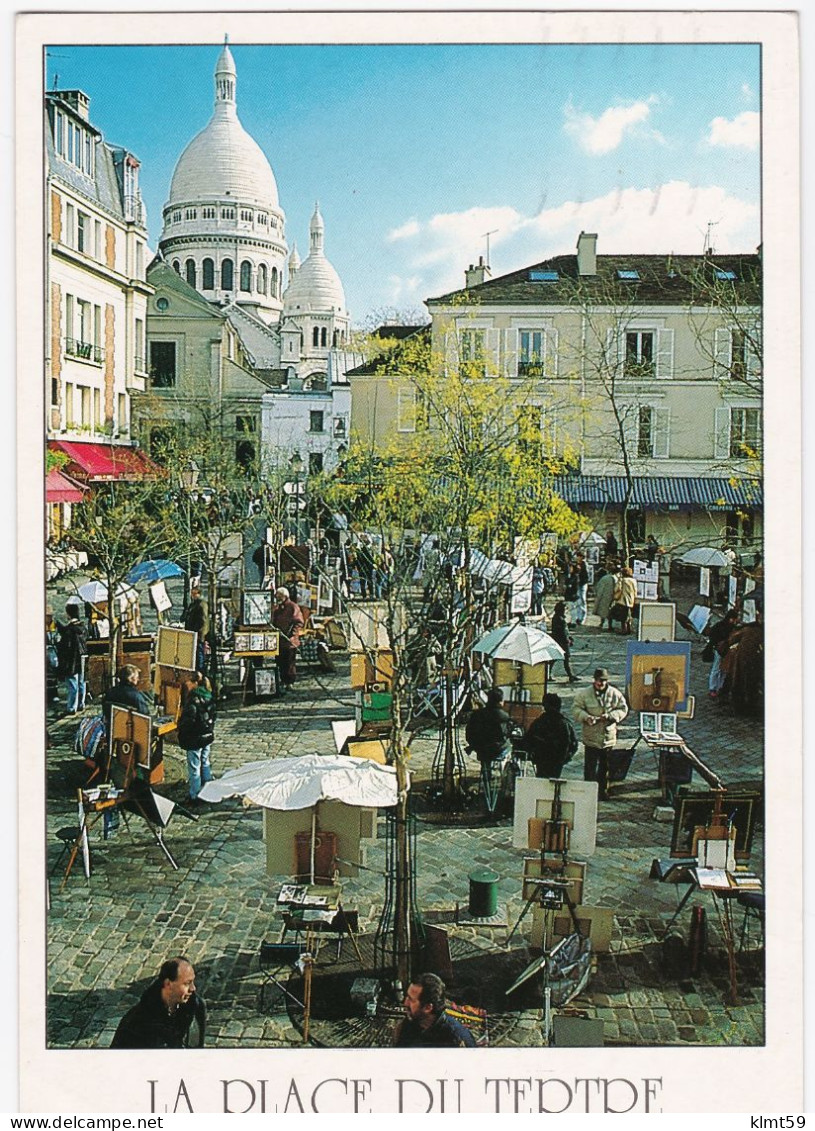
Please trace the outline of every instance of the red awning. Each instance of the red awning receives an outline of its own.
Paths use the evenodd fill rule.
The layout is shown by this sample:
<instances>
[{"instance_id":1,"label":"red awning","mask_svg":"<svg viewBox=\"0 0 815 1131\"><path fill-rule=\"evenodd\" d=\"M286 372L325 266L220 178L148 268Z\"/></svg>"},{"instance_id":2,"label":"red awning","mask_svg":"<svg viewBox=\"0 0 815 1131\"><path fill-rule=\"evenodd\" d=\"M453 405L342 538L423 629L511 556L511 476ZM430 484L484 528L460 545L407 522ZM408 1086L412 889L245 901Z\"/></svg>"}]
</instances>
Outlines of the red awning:
<instances>
[{"instance_id":1,"label":"red awning","mask_svg":"<svg viewBox=\"0 0 815 1131\"><path fill-rule=\"evenodd\" d=\"M92 482L119 479L135 480L159 475L159 468L142 452L134 448L110 444L68 441L49 441L49 447L53 450L63 452L69 457L68 471L78 478Z\"/></svg>"},{"instance_id":2,"label":"red awning","mask_svg":"<svg viewBox=\"0 0 815 1131\"><path fill-rule=\"evenodd\" d=\"M57 468L53 468L47 473L45 482L46 492L46 500L47 504L71 503L83 502L85 489L63 474Z\"/></svg>"}]
</instances>

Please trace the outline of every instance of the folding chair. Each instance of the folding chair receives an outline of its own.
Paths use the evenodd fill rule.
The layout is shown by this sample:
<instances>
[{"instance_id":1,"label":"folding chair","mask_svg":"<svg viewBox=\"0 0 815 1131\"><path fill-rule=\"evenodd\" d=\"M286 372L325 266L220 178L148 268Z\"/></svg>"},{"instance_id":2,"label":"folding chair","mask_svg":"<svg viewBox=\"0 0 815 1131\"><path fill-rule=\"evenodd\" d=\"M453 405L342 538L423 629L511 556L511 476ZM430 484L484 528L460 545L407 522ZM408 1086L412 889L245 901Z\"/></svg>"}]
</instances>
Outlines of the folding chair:
<instances>
[{"instance_id":1,"label":"folding chair","mask_svg":"<svg viewBox=\"0 0 815 1131\"><path fill-rule=\"evenodd\" d=\"M263 941L260 946L259 959L261 969L266 971L259 991L258 1010L263 1011L265 989L270 985L274 985L286 996L301 1008L305 1008L302 1002L288 990L278 976L285 968L293 972L300 969L300 960L305 950L305 946L299 943L292 943Z\"/></svg>"}]
</instances>

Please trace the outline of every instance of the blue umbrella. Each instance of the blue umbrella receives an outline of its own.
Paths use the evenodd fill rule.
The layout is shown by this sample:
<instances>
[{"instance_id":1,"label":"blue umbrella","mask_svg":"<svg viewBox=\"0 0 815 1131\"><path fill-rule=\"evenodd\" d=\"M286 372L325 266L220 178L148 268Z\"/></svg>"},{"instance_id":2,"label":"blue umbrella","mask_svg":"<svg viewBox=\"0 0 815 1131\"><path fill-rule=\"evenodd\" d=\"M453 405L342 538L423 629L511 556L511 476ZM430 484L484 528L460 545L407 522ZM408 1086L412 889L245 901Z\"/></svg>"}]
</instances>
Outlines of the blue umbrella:
<instances>
[{"instance_id":1,"label":"blue umbrella","mask_svg":"<svg viewBox=\"0 0 815 1131\"><path fill-rule=\"evenodd\" d=\"M131 568L125 579L132 584L139 582L151 583L171 578L184 576L185 571L174 562L164 559L157 559L144 561Z\"/></svg>"}]
</instances>

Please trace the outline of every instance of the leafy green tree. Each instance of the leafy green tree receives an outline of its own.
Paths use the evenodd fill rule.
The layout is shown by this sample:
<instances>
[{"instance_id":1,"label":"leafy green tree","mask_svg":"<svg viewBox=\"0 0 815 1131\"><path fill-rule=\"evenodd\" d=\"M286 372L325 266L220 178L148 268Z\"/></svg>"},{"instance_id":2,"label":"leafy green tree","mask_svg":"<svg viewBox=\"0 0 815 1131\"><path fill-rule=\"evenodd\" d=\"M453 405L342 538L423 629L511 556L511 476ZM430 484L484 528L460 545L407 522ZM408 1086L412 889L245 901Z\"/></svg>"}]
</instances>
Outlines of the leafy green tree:
<instances>
[{"instance_id":1,"label":"leafy green tree","mask_svg":"<svg viewBox=\"0 0 815 1131\"><path fill-rule=\"evenodd\" d=\"M347 514L355 531L373 533L380 545L390 547L394 559L384 583L382 625L394 658L393 709L390 754L397 773L400 798L396 816L395 949L398 977L405 982L416 937L415 910L412 906L407 777L409 758L409 725L416 691L427 681L427 660L435 658L438 674L451 685L468 687L470 649L496 595L496 590L474 584L473 571L479 554L493 557L501 547L513 551L516 538L534 541L547 530L567 534L579 529L579 520L553 491L553 476L563 469L564 461L552 453L529 388L486 373L478 357L460 358L451 368L447 359L434 354L426 334L385 343L379 358L380 379L394 397L413 404L412 429L355 442L340 475L324 484L324 500L329 509ZM453 725L456 704L449 700L443 742L442 795L451 808L459 803ZM416 576L418 542L422 536L434 539L432 568L419 580Z\"/></svg>"}]
</instances>

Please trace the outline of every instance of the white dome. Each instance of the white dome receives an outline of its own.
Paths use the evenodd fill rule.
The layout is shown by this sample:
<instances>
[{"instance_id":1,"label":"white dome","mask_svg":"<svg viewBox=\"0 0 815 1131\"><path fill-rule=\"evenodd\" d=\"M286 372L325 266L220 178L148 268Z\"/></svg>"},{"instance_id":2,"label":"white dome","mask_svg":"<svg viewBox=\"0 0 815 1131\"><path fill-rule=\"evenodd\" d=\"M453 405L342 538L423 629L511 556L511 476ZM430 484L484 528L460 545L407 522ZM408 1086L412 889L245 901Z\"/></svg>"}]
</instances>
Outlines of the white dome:
<instances>
[{"instance_id":1,"label":"white dome","mask_svg":"<svg viewBox=\"0 0 815 1131\"><path fill-rule=\"evenodd\" d=\"M334 267L324 256L317 258L309 256L297 270L296 275L284 293L284 311L291 313L310 311L317 312L332 311L345 313L345 297L340 279Z\"/></svg>"},{"instance_id":2,"label":"white dome","mask_svg":"<svg viewBox=\"0 0 815 1131\"><path fill-rule=\"evenodd\" d=\"M235 98L236 76L235 65L228 47L224 46L215 69L216 95L214 113L208 125L190 141L178 160L171 183L168 204L207 200L221 200L228 196L240 203L251 203L267 208L277 208L279 204L277 186L270 164L258 144L246 131L238 119Z\"/></svg>"},{"instance_id":3,"label":"white dome","mask_svg":"<svg viewBox=\"0 0 815 1131\"><path fill-rule=\"evenodd\" d=\"M337 312L345 314L345 300L344 291L337 271L325 256L323 248L324 224L317 206L310 225L311 251L308 257L299 265L283 296L284 313L311 312Z\"/></svg>"}]
</instances>

